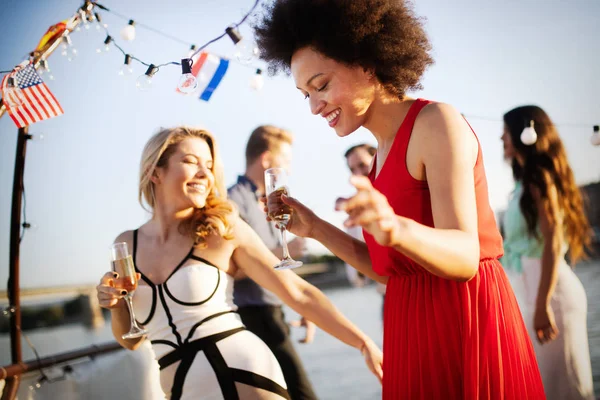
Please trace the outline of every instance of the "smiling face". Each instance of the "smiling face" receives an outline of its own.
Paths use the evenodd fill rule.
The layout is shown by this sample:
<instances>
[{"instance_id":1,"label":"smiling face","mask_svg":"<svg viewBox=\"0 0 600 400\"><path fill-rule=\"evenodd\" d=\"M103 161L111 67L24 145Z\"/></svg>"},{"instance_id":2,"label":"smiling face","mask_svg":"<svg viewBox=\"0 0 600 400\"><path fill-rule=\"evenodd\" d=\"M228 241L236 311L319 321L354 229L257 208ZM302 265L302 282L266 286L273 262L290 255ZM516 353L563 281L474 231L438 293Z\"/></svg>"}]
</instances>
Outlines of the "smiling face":
<instances>
[{"instance_id":1,"label":"smiling face","mask_svg":"<svg viewBox=\"0 0 600 400\"><path fill-rule=\"evenodd\" d=\"M372 161L374 156L369 153L366 148L362 147L354 149L347 157L347 163L352 175L364 176L368 176L370 171Z\"/></svg>"},{"instance_id":2,"label":"smiling face","mask_svg":"<svg viewBox=\"0 0 600 400\"><path fill-rule=\"evenodd\" d=\"M316 115L321 115L340 137L347 136L365 124L369 117L369 110L376 97L376 80L372 73L359 66L349 67L323 55L309 47L305 47L296 51L293 55L291 62L291 71L297 87L300 91L309 101L311 112Z\"/></svg>"},{"instance_id":3,"label":"smiling face","mask_svg":"<svg viewBox=\"0 0 600 400\"><path fill-rule=\"evenodd\" d=\"M176 145L165 166L156 168L153 180L157 198L173 206L178 210L190 208L203 208L206 204L206 200L214 186L213 159L208 143L204 139L191 137L183 140Z\"/></svg>"}]
</instances>

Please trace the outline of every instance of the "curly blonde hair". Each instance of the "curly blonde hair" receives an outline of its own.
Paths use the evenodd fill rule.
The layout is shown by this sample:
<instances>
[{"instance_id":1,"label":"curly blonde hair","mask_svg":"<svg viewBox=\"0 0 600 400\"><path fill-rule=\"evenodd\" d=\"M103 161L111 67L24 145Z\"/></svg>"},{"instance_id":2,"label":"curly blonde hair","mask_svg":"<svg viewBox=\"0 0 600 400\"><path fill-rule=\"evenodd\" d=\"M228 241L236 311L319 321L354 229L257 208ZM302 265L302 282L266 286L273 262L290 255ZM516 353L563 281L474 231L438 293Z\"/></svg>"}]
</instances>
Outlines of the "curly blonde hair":
<instances>
[{"instance_id":1,"label":"curly blonde hair","mask_svg":"<svg viewBox=\"0 0 600 400\"><path fill-rule=\"evenodd\" d=\"M169 158L175 151L178 144L188 138L198 138L204 140L209 146L213 160L212 173L214 177L214 184L206 200L206 205L202 208L195 209L193 214L180 225L181 233L192 236L196 246L205 247L207 237L212 234L216 234L228 240L233 238L232 232L235 209L227 199L227 193L224 185L223 168L218 152L216 140L212 134L206 130L182 126L174 128L162 129L150 138L145 146L141 156L138 198L143 208L152 213L157 202L154 195L154 184L151 179L157 167L167 167Z\"/></svg>"}]
</instances>

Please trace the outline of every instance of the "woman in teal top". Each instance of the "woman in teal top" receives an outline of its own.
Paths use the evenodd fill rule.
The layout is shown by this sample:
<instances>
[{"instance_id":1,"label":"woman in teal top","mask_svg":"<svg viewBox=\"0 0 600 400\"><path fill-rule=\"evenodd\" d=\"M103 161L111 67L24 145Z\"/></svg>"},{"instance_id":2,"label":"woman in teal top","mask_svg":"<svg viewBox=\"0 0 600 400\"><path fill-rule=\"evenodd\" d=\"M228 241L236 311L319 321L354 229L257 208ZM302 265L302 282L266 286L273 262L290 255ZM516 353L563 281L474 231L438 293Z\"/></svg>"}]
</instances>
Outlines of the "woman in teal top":
<instances>
[{"instance_id":1,"label":"woman in teal top","mask_svg":"<svg viewBox=\"0 0 600 400\"><path fill-rule=\"evenodd\" d=\"M545 390L548 399L593 399L593 385L587 333L587 300L583 286L564 259L568 251L572 264L581 258L591 239L591 230L585 215L582 198L577 187L562 144L555 127L549 117L541 108L534 106L524 106L512 110L504 115L504 132L502 136L505 159L511 163L516 185L503 219L505 253L502 263L507 269L533 343ZM522 137L525 127L533 127L537 136Z\"/></svg>"}]
</instances>

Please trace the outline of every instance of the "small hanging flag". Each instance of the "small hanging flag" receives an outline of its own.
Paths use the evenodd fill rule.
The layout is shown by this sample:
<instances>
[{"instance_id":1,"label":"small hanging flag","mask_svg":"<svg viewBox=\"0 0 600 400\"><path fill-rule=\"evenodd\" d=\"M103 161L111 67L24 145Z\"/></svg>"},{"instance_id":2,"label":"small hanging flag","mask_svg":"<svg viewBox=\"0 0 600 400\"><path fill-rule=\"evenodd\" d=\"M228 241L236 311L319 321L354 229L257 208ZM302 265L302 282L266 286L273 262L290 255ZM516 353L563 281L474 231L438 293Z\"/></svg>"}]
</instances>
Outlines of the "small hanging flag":
<instances>
[{"instance_id":1,"label":"small hanging flag","mask_svg":"<svg viewBox=\"0 0 600 400\"><path fill-rule=\"evenodd\" d=\"M198 79L198 85L199 99L206 101L208 101L226 73L229 65L229 60L221 58L215 55L206 52L202 52L192 59L194 61L191 72Z\"/></svg>"},{"instance_id":2,"label":"small hanging flag","mask_svg":"<svg viewBox=\"0 0 600 400\"><path fill-rule=\"evenodd\" d=\"M5 93L9 77L13 78L17 89L20 90L20 101L14 103L10 101L5 101L4 104L10 116L18 127L21 128L43 120L62 115L64 111L57 100L39 76L32 64L27 64L25 67L17 67L16 72L10 73L4 76L1 85L2 97L8 100L10 96L5 97Z\"/></svg>"}]
</instances>

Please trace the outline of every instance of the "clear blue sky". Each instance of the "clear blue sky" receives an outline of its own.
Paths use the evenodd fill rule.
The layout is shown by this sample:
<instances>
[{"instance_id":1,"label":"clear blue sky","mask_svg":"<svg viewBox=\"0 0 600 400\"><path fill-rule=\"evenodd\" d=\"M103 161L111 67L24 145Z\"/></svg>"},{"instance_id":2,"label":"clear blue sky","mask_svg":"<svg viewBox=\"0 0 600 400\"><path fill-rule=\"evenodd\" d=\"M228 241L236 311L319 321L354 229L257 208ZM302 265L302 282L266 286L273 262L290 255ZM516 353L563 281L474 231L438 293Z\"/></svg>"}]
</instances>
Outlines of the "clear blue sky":
<instances>
[{"instance_id":1,"label":"clear blue sky","mask_svg":"<svg viewBox=\"0 0 600 400\"><path fill-rule=\"evenodd\" d=\"M28 219L39 227L26 234L21 246L22 286L31 287L95 282L109 266L107 247L120 231L137 227L147 216L137 202L138 161L145 141L160 127L182 124L204 126L216 134L220 142L228 186L244 168L244 144L252 128L268 122L292 130L296 136L291 186L293 194L331 222L340 223L344 216L333 211L335 197L351 193L342 152L349 146L362 141L375 141L363 130L340 140L321 118L312 116L305 101L288 77L269 78L260 94L252 91L247 84L254 70L234 63L208 104L173 92L180 72L177 67L164 67L157 75L152 93L137 92L133 80L146 69L137 63L133 79L127 82L116 75L123 58L117 51L99 55L94 52L105 36L94 29L74 33L71 37L80 55L70 63L57 52L48 60L56 80L47 83L65 109L65 115L31 126L30 133L44 133L45 141L28 143L25 180ZM508 0L502 2L418 0L417 12L427 18L426 28L433 44L436 63L425 75L423 91L412 95L450 103L468 116L483 116L496 121L469 118L482 143L493 209L502 209L512 187L511 172L503 162L501 145L502 113L515 106L531 102L545 108L556 122L587 123L586 127L559 126L579 184L600 180L600 148L589 145L592 124L600 124L600 78L600 2L593 0L558 1ZM122 1L104 0L104 4L122 14L199 45L217 35L249 9L254 0L205 0L200 2L143 0ZM10 69L32 50L48 27L70 16L81 3L75 0L4 0L0 17L4 32L0 37L0 70ZM10 208L17 129L7 115L0 119L0 281L3 286L8 274ZM180 59L188 48L139 28L135 42L120 42L127 51L147 61L158 63ZM105 12L103 16L114 36L126 22ZM233 44L226 38L209 48L220 55L231 54ZM251 29L244 25L242 33L248 35Z\"/></svg>"}]
</instances>

